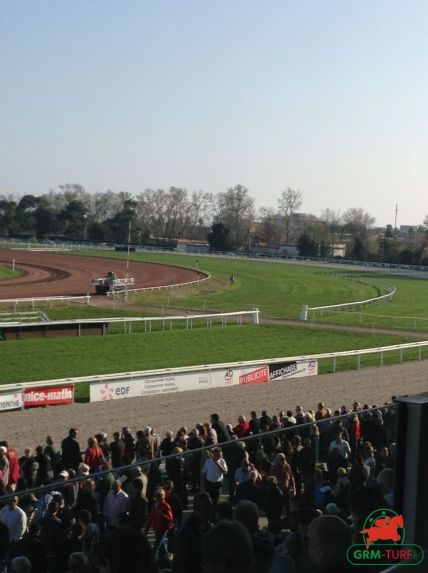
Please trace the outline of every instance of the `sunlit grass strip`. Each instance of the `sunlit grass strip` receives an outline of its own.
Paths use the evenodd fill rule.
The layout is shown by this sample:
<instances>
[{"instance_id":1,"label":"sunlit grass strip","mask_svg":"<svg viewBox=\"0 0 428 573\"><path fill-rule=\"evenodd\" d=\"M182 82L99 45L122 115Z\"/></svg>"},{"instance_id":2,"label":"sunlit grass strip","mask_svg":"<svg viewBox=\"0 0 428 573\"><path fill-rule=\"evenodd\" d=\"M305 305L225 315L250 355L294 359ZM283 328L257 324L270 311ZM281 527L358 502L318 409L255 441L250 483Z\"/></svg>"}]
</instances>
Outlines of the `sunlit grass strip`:
<instances>
[{"instance_id":1,"label":"sunlit grass strip","mask_svg":"<svg viewBox=\"0 0 428 573\"><path fill-rule=\"evenodd\" d=\"M0 384L111 373L172 367L253 360L283 356L309 355L391 345L409 342L409 338L381 335L305 329L260 324L255 325L230 326L201 329L131 334L118 334L113 336L59 337L1 341L0 346Z\"/></svg>"}]
</instances>

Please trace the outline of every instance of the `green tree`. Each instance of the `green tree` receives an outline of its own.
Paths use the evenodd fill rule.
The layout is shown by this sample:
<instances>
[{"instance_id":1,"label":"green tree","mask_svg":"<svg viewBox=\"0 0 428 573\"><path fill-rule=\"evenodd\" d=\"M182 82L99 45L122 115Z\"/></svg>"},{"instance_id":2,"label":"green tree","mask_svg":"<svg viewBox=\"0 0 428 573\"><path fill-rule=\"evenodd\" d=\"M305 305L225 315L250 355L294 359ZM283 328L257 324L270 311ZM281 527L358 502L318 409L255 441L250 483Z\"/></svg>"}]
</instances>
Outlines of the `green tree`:
<instances>
[{"instance_id":1,"label":"green tree","mask_svg":"<svg viewBox=\"0 0 428 573\"><path fill-rule=\"evenodd\" d=\"M305 257L314 257L318 255L319 245L318 241L313 238L309 233L302 233L297 240L296 245L300 256Z\"/></svg>"},{"instance_id":2,"label":"green tree","mask_svg":"<svg viewBox=\"0 0 428 573\"><path fill-rule=\"evenodd\" d=\"M227 251L232 250L232 245L230 241L229 234L229 229L221 222L212 224L211 231L208 235L207 238L211 251Z\"/></svg>"}]
</instances>

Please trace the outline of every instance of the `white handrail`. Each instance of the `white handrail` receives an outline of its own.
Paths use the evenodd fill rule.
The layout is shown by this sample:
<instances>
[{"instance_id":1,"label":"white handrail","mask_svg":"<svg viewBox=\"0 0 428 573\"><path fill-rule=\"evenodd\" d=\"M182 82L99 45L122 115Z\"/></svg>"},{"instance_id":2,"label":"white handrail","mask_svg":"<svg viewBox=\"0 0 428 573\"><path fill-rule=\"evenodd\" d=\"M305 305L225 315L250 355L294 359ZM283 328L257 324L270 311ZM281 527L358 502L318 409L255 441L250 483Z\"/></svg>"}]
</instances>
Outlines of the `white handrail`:
<instances>
[{"instance_id":1,"label":"white handrail","mask_svg":"<svg viewBox=\"0 0 428 573\"><path fill-rule=\"evenodd\" d=\"M344 303L340 303L331 305L326 305L314 307L310 307L306 305L303 306L300 317L301 320L307 320L307 316L308 312L313 311L321 310L322 311L332 309L336 309L352 307L360 306L378 302L383 302L387 300L392 300L396 293L396 289L395 285L389 285L389 292L384 295L367 299L360 301L356 301Z\"/></svg>"},{"instance_id":2,"label":"white handrail","mask_svg":"<svg viewBox=\"0 0 428 573\"><path fill-rule=\"evenodd\" d=\"M166 316L144 317L117 317L95 318L86 318L37 322L26 322L21 324L21 326L45 326L64 325L87 324L128 323L137 322L162 322L184 320L189 321L199 319L204 319L225 318L229 317L249 315L253 316L255 324L259 322L259 309L255 309L250 311L239 311L223 313L197 314L193 314ZM9 323L5 322L1 322L1 327L14 326L19 326L20 322L14 321Z\"/></svg>"},{"instance_id":3,"label":"white handrail","mask_svg":"<svg viewBox=\"0 0 428 573\"><path fill-rule=\"evenodd\" d=\"M130 289L124 289L121 293L141 292L158 291L166 289L176 288L180 287L189 286L195 284L199 284L208 280L211 278L211 274L207 273L203 273L207 275L200 279L192 281L182 283L178 283L166 285L147 287L136 288ZM117 292L112 292L108 291L106 296L114 296L118 294Z\"/></svg>"},{"instance_id":4,"label":"white handrail","mask_svg":"<svg viewBox=\"0 0 428 573\"><path fill-rule=\"evenodd\" d=\"M67 296L62 296L40 297L27 297L11 299L0 299L0 303L14 303L16 304L26 302L32 302L30 303L39 302L69 301L80 300L85 300L89 303L91 299L91 295L73 296Z\"/></svg>"}]
</instances>

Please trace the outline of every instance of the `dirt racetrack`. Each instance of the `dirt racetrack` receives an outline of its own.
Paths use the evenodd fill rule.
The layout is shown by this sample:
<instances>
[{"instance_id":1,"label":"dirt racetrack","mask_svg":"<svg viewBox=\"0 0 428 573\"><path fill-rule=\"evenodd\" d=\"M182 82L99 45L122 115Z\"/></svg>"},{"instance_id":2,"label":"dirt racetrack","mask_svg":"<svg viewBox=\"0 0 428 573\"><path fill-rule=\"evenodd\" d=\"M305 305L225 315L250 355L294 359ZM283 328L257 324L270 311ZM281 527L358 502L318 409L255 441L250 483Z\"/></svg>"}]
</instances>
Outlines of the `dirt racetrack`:
<instances>
[{"instance_id":1,"label":"dirt racetrack","mask_svg":"<svg viewBox=\"0 0 428 573\"><path fill-rule=\"evenodd\" d=\"M95 293L94 287L90 285L90 280L95 277L104 277L110 271L114 271L120 279L126 276L126 261L117 259L100 257L90 257L66 254L59 252L16 250L0 250L0 263L12 267L12 260L15 259L15 268L23 274L19 277L0 281L0 299L65 295L83 295ZM131 260L129 266L129 276L135 278L134 288L161 286L194 281L207 276L203 273L183 268L136 261Z\"/></svg>"},{"instance_id":2,"label":"dirt racetrack","mask_svg":"<svg viewBox=\"0 0 428 573\"><path fill-rule=\"evenodd\" d=\"M320 400L334 409L344 404L351 407L354 400L364 403L381 405L393 395L416 394L428 391L428 360L392 366L378 367L312 377L278 380L258 385L233 386L219 389L211 389L92 403L29 409L22 411L4 412L0 413L0 436L22 452L23 448L43 444L47 435L51 435L57 445L67 434L69 427L79 427L81 448L85 448L87 438L102 430L110 434L128 424L134 432L149 424L160 435L168 429L175 431L183 425L190 429L195 423L208 421L210 413L217 412L225 422L236 423L237 416L242 413L248 416L253 408L259 413L264 408L272 415L280 410L293 409L300 403L304 409L315 409Z\"/></svg>"}]
</instances>

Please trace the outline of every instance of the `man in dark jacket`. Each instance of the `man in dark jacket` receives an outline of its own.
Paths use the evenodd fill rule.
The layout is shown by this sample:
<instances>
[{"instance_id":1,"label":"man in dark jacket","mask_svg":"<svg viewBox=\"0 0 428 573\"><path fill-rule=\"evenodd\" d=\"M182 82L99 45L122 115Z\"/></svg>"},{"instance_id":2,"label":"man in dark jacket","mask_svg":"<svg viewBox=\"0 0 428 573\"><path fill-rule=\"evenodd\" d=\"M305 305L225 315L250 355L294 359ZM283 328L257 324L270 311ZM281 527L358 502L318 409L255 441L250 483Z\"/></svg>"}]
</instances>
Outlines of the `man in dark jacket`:
<instances>
[{"instance_id":1,"label":"man in dark jacket","mask_svg":"<svg viewBox=\"0 0 428 573\"><path fill-rule=\"evenodd\" d=\"M79 442L77 440L78 430L75 428L70 428L68 437L62 440L61 446L62 456L62 461L64 468L68 470L71 468L77 471L79 465L82 461Z\"/></svg>"},{"instance_id":2,"label":"man in dark jacket","mask_svg":"<svg viewBox=\"0 0 428 573\"><path fill-rule=\"evenodd\" d=\"M210 497L205 492L195 495L193 504L194 510L186 520L175 537L174 546L173 573L202 573L203 569L203 560L201 542L204 535L211 527L210 518L212 507L212 503Z\"/></svg>"},{"instance_id":3,"label":"man in dark jacket","mask_svg":"<svg viewBox=\"0 0 428 573\"><path fill-rule=\"evenodd\" d=\"M211 415L211 420L212 428L216 431L217 435L218 443L226 442L231 440L231 436L225 424L219 419L219 415L215 413Z\"/></svg>"}]
</instances>

